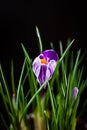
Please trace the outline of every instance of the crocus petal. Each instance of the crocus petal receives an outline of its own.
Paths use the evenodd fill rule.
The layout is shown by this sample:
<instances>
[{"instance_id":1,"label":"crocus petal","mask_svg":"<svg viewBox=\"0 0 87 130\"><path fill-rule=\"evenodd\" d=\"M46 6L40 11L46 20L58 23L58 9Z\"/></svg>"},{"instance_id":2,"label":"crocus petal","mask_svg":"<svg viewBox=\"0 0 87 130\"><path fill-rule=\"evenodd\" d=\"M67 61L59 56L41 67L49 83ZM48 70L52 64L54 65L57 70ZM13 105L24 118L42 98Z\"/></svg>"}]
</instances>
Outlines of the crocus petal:
<instances>
[{"instance_id":1,"label":"crocus petal","mask_svg":"<svg viewBox=\"0 0 87 130\"><path fill-rule=\"evenodd\" d=\"M54 50L50 49L51 50L47 50L43 52L44 58L46 58L48 60L53 60L58 61L58 55L57 54Z\"/></svg>"},{"instance_id":2,"label":"crocus petal","mask_svg":"<svg viewBox=\"0 0 87 130\"><path fill-rule=\"evenodd\" d=\"M51 71L48 67L47 65L41 65L40 72L38 76L38 81L40 84L41 85L48 79L49 81L50 79L52 75L51 76Z\"/></svg>"},{"instance_id":3,"label":"crocus petal","mask_svg":"<svg viewBox=\"0 0 87 130\"><path fill-rule=\"evenodd\" d=\"M37 78L39 76L40 70L41 65L39 57L36 57L33 63L33 71Z\"/></svg>"},{"instance_id":4,"label":"crocus petal","mask_svg":"<svg viewBox=\"0 0 87 130\"><path fill-rule=\"evenodd\" d=\"M45 65L41 65L40 70L40 72L38 76L38 81L41 85L42 84L46 81L46 76L47 66Z\"/></svg>"},{"instance_id":5,"label":"crocus petal","mask_svg":"<svg viewBox=\"0 0 87 130\"><path fill-rule=\"evenodd\" d=\"M52 76L57 64L58 63L54 60L51 60L48 64L48 66L47 64L49 71L50 69L50 76L51 74L50 78Z\"/></svg>"}]
</instances>

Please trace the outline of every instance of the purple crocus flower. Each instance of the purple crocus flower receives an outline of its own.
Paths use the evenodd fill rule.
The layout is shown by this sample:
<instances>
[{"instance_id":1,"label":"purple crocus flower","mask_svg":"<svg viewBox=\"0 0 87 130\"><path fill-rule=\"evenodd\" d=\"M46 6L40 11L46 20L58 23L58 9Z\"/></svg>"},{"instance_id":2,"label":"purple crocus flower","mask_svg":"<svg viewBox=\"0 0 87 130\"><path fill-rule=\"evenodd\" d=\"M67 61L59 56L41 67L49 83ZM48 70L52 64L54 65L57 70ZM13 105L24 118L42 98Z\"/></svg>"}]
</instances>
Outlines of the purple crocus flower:
<instances>
[{"instance_id":1,"label":"purple crocus flower","mask_svg":"<svg viewBox=\"0 0 87 130\"><path fill-rule=\"evenodd\" d=\"M72 97L75 98L77 97L78 91L79 91L77 87L74 87L72 91Z\"/></svg>"},{"instance_id":2,"label":"purple crocus flower","mask_svg":"<svg viewBox=\"0 0 87 130\"><path fill-rule=\"evenodd\" d=\"M51 50L47 50L43 52L37 57L34 59L33 64L33 71L37 78L37 82L38 81L41 86L47 79L50 80L52 76L54 71L57 64L58 59L58 55L57 54L54 50L50 49Z\"/></svg>"}]
</instances>

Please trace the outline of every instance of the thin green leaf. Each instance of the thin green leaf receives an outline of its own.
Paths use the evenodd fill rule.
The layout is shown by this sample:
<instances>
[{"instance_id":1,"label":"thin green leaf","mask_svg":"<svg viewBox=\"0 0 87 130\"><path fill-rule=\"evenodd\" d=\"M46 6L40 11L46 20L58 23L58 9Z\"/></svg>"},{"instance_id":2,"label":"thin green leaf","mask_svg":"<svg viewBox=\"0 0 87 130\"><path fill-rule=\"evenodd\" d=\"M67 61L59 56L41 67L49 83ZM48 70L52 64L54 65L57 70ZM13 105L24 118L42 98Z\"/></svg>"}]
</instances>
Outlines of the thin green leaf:
<instances>
[{"instance_id":1,"label":"thin green leaf","mask_svg":"<svg viewBox=\"0 0 87 130\"><path fill-rule=\"evenodd\" d=\"M15 88L14 75L14 68L13 61L11 61L11 78L12 90L14 94L15 92Z\"/></svg>"},{"instance_id":2,"label":"thin green leaf","mask_svg":"<svg viewBox=\"0 0 87 130\"><path fill-rule=\"evenodd\" d=\"M70 87L72 90L72 85L75 78L76 73L78 65L80 55L81 51L79 50L77 54L76 62L75 63L72 76L70 84L71 87Z\"/></svg>"},{"instance_id":3,"label":"thin green leaf","mask_svg":"<svg viewBox=\"0 0 87 130\"><path fill-rule=\"evenodd\" d=\"M65 84L67 87L67 81L66 74L67 72L65 70L65 63L63 59L61 64L62 68L62 77L64 77ZM63 52L62 42L60 40L60 52L62 58ZM67 51L67 53L68 53L68 52Z\"/></svg>"},{"instance_id":4,"label":"thin green leaf","mask_svg":"<svg viewBox=\"0 0 87 130\"><path fill-rule=\"evenodd\" d=\"M80 69L80 74L77 76L79 76L78 85L77 85L79 89L81 81L83 72L84 67L82 67L81 71Z\"/></svg>"},{"instance_id":5,"label":"thin green leaf","mask_svg":"<svg viewBox=\"0 0 87 130\"><path fill-rule=\"evenodd\" d=\"M25 59L23 64L20 76L18 85L17 94L16 103L17 109L18 111L18 105L20 92L22 81L23 76L25 67L26 59Z\"/></svg>"},{"instance_id":6,"label":"thin green leaf","mask_svg":"<svg viewBox=\"0 0 87 130\"><path fill-rule=\"evenodd\" d=\"M0 86L0 93L2 97L4 103L7 113L9 112L8 103L10 102L8 102L6 94L3 92L3 89L1 85Z\"/></svg>"},{"instance_id":7,"label":"thin green leaf","mask_svg":"<svg viewBox=\"0 0 87 130\"><path fill-rule=\"evenodd\" d=\"M22 46L23 51L25 56L28 60L29 64L31 63L31 60L28 53L27 52L23 44L21 44Z\"/></svg>"},{"instance_id":8,"label":"thin green leaf","mask_svg":"<svg viewBox=\"0 0 87 130\"><path fill-rule=\"evenodd\" d=\"M87 50L85 51L84 52L80 59L78 64L80 64L87 53Z\"/></svg>"},{"instance_id":9,"label":"thin green leaf","mask_svg":"<svg viewBox=\"0 0 87 130\"><path fill-rule=\"evenodd\" d=\"M51 42L50 44L51 48L55 50L54 47L53 43Z\"/></svg>"},{"instance_id":10,"label":"thin green leaf","mask_svg":"<svg viewBox=\"0 0 87 130\"><path fill-rule=\"evenodd\" d=\"M47 115L47 113L44 109L44 113L46 121L47 130L50 130L49 123Z\"/></svg>"},{"instance_id":11,"label":"thin green leaf","mask_svg":"<svg viewBox=\"0 0 87 130\"><path fill-rule=\"evenodd\" d=\"M64 52L61 58L60 59L60 63L62 60L65 56L68 51L73 43L75 39L73 39L68 46Z\"/></svg>"},{"instance_id":12,"label":"thin green leaf","mask_svg":"<svg viewBox=\"0 0 87 130\"><path fill-rule=\"evenodd\" d=\"M56 115L54 103L52 93L51 91L49 81L48 84L48 88L50 96L51 102L53 113L54 118L55 122L56 123L57 123L56 120Z\"/></svg>"},{"instance_id":13,"label":"thin green leaf","mask_svg":"<svg viewBox=\"0 0 87 130\"><path fill-rule=\"evenodd\" d=\"M83 80L81 85L79 89L79 95L81 95L83 91L84 91L87 86L87 78L85 81Z\"/></svg>"},{"instance_id":14,"label":"thin green leaf","mask_svg":"<svg viewBox=\"0 0 87 130\"><path fill-rule=\"evenodd\" d=\"M36 25L36 33L38 38L39 44L39 48L41 54L43 50L42 43L40 33L38 27Z\"/></svg>"}]
</instances>

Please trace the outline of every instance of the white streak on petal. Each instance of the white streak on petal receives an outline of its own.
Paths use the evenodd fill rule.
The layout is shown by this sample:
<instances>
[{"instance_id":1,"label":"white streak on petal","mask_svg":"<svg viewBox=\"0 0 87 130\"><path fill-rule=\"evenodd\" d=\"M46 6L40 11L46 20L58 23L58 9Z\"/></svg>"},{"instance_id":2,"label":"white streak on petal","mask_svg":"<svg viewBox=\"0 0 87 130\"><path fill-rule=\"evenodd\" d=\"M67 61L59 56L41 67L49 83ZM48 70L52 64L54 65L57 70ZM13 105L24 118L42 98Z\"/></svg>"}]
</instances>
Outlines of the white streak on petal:
<instances>
[{"instance_id":1,"label":"white streak on petal","mask_svg":"<svg viewBox=\"0 0 87 130\"><path fill-rule=\"evenodd\" d=\"M46 75L46 79L50 80L51 76L51 72L49 68L47 67Z\"/></svg>"},{"instance_id":2,"label":"white streak on petal","mask_svg":"<svg viewBox=\"0 0 87 130\"><path fill-rule=\"evenodd\" d=\"M39 83L42 84L46 81L46 77L47 65L41 65L40 70L40 72L38 78Z\"/></svg>"},{"instance_id":3,"label":"white streak on petal","mask_svg":"<svg viewBox=\"0 0 87 130\"><path fill-rule=\"evenodd\" d=\"M33 71L35 74L37 78L40 72L40 69L41 65L39 57L36 57L33 63Z\"/></svg>"},{"instance_id":4,"label":"white streak on petal","mask_svg":"<svg viewBox=\"0 0 87 130\"><path fill-rule=\"evenodd\" d=\"M54 60L50 60L50 61L47 66L48 66L48 67L50 70L50 75L52 76L57 64L58 63Z\"/></svg>"}]
</instances>

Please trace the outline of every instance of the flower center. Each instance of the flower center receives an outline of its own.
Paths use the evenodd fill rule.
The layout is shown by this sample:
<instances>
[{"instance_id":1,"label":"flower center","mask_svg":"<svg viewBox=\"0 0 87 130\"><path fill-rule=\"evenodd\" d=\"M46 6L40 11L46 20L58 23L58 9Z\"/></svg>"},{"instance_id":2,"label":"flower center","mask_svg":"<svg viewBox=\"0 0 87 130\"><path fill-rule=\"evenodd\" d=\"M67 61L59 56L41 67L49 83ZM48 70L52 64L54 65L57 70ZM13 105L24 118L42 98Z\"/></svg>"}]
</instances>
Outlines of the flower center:
<instances>
[{"instance_id":1,"label":"flower center","mask_svg":"<svg viewBox=\"0 0 87 130\"><path fill-rule=\"evenodd\" d=\"M43 58L44 59L40 59L40 62L43 64L47 64L48 62Z\"/></svg>"}]
</instances>

